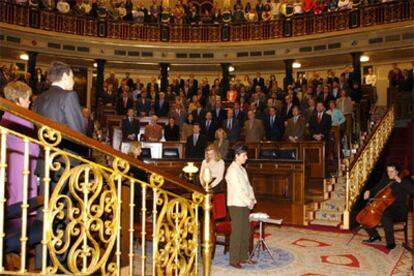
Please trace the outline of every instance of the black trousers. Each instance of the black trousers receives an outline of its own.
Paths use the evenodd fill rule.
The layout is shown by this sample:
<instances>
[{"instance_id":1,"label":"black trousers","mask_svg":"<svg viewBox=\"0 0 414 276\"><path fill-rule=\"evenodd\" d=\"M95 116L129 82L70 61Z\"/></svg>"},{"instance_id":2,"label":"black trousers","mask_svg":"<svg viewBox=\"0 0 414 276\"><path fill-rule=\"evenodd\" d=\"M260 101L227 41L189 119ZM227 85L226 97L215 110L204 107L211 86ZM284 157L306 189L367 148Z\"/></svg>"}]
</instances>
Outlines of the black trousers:
<instances>
[{"instance_id":1,"label":"black trousers","mask_svg":"<svg viewBox=\"0 0 414 276\"><path fill-rule=\"evenodd\" d=\"M390 206L385 210L381 219L381 223L384 229L385 235L385 237L387 244L395 244L394 232L393 225L394 221L399 220L403 220L407 219L408 212L406 206L404 209L403 206L395 205L397 206ZM376 228L368 228L370 229L365 229L371 238L372 237L380 237L380 236Z\"/></svg>"}]
</instances>

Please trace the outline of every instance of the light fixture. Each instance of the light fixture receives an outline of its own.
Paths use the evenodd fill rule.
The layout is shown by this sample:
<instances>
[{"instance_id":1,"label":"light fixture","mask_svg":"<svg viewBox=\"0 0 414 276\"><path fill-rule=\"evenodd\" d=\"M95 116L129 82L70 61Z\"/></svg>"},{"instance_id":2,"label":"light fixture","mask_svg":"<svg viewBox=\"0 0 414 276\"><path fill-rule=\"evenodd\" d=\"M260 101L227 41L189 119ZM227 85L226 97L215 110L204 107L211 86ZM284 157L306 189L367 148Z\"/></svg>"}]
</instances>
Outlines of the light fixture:
<instances>
[{"instance_id":1,"label":"light fixture","mask_svg":"<svg viewBox=\"0 0 414 276\"><path fill-rule=\"evenodd\" d=\"M234 66L229 66L228 71L230 72L234 72L235 70Z\"/></svg>"},{"instance_id":2,"label":"light fixture","mask_svg":"<svg viewBox=\"0 0 414 276\"><path fill-rule=\"evenodd\" d=\"M95 61L93 64L93 67L97 68L98 66L98 65Z\"/></svg>"},{"instance_id":3,"label":"light fixture","mask_svg":"<svg viewBox=\"0 0 414 276\"><path fill-rule=\"evenodd\" d=\"M370 60L369 56L365 55L362 55L360 58L360 62L368 62Z\"/></svg>"},{"instance_id":4,"label":"light fixture","mask_svg":"<svg viewBox=\"0 0 414 276\"><path fill-rule=\"evenodd\" d=\"M195 165L194 167L194 162L187 162L187 165L182 169L184 173L188 174L189 176L189 180L191 181L192 179L192 175L198 172L198 169Z\"/></svg>"},{"instance_id":5,"label":"light fixture","mask_svg":"<svg viewBox=\"0 0 414 276\"><path fill-rule=\"evenodd\" d=\"M28 61L29 59L29 58L28 54L21 54L20 57L21 61L22 60Z\"/></svg>"},{"instance_id":6,"label":"light fixture","mask_svg":"<svg viewBox=\"0 0 414 276\"><path fill-rule=\"evenodd\" d=\"M301 68L301 63L297 62L293 62L292 64L292 68L296 69Z\"/></svg>"},{"instance_id":7,"label":"light fixture","mask_svg":"<svg viewBox=\"0 0 414 276\"><path fill-rule=\"evenodd\" d=\"M214 178L213 177L211 171L207 166L203 171L202 176L202 184L204 188L207 192L209 192L211 187L210 186L210 185Z\"/></svg>"}]
</instances>

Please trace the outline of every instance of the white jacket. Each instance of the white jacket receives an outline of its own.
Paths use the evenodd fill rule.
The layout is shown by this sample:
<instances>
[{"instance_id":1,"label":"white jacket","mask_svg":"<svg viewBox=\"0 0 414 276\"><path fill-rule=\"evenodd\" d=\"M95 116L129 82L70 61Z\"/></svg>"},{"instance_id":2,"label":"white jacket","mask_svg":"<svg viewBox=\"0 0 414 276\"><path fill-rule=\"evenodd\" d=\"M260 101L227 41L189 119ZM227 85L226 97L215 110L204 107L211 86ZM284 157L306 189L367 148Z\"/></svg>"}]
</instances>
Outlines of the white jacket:
<instances>
[{"instance_id":1,"label":"white jacket","mask_svg":"<svg viewBox=\"0 0 414 276\"><path fill-rule=\"evenodd\" d=\"M247 207L248 205L256 203L254 192L249 180L247 173L244 167L238 165L234 160L228 168L225 178L227 185L227 206Z\"/></svg>"}]
</instances>

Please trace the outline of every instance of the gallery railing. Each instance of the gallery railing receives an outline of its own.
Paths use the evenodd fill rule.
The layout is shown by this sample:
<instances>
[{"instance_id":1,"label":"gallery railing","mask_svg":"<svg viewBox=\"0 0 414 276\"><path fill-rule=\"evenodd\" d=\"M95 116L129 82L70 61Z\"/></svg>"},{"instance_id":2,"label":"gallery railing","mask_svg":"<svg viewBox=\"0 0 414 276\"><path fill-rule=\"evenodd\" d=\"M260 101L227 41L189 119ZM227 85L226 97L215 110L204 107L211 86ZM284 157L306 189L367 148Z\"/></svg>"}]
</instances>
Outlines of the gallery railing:
<instances>
[{"instance_id":1,"label":"gallery railing","mask_svg":"<svg viewBox=\"0 0 414 276\"><path fill-rule=\"evenodd\" d=\"M200 188L176 176L171 175L122 153L26 109L22 108L7 100L0 98L0 110L34 124L38 129L37 134L33 137L17 128L0 126L0 275L43 275L47 274L84 275L197 275L202 270L204 275L210 275L211 251L210 212L211 208L211 195ZM8 193L11 184L16 185L13 189L21 191L21 213L18 217L17 230L12 230L9 218ZM29 192L37 184L32 182L33 160L44 163L43 169L37 172L40 178L39 192L43 197L43 207L34 211ZM105 160L100 162L86 158L67 149L68 139L98 154L94 160ZM42 250L33 257L41 261L41 268L29 267L29 249L32 253L35 245ZM5 257L11 253L18 254L20 258L18 267L6 268ZM9 251L12 237L20 237L19 250ZM140 169L148 174L149 178L137 179L133 169ZM20 175L21 183L9 182L13 174ZM23 162L23 171L15 170L16 162ZM199 265L199 251L203 256L203 270ZM34 227L34 221L40 222L41 227ZM35 241L36 233L43 238ZM128 194L123 193L124 188L128 188ZM35 152L35 147L39 149L39 156ZM140 208L134 209L135 203ZM123 212L129 212L127 217ZM201 216L203 221L199 223Z\"/></svg>"},{"instance_id":2,"label":"gallery railing","mask_svg":"<svg viewBox=\"0 0 414 276\"><path fill-rule=\"evenodd\" d=\"M350 214L351 210L367 180L388 140L392 132L395 122L394 106L391 106L367 137L366 141L362 147L351 161L350 163L345 165L346 181L346 202L343 218L343 229L350 229Z\"/></svg>"},{"instance_id":3,"label":"gallery railing","mask_svg":"<svg viewBox=\"0 0 414 276\"><path fill-rule=\"evenodd\" d=\"M228 23L191 25L185 24L173 24L168 20L163 23L155 24L146 23L142 24L119 20L111 20L105 13L96 18L85 16L80 16L73 13L69 14L61 14L55 11L42 10L37 6L33 5L26 7L10 3L9 1L0 0L0 22L58 32L87 36L91 36L138 41L191 43L208 42L229 42L261 40L300 36L348 30L352 29L412 20L414 16L413 0L387 2L373 5L360 6L356 8L341 11L325 12L319 15L297 15L261 23L253 23L233 24L229 21Z\"/></svg>"}]
</instances>

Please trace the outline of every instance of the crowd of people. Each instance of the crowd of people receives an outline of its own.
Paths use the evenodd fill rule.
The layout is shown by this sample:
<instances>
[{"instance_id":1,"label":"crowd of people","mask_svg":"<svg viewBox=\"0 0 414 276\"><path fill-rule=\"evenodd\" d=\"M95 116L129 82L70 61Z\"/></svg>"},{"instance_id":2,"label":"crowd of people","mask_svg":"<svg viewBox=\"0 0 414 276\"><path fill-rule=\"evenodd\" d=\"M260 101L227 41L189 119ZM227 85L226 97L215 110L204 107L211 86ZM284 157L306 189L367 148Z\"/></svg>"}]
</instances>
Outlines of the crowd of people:
<instances>
[{"instance_id":1,"label":"crowd of people","mask_svg":"<svg viewBox=\"0 0 414 276\"><path fill-rule=\"evenodd\" d=\"M188 1L178 0L174 7L165 7L161 5L160 1L154 0L150 1L116 0L59 0L57 1L40 1L41 6L50 10L55 10L60 13L65 14L71 13L77 15L95 17L108 17L114 20L119 20L132 21L136 23L147 23L172 22L176 24L219 24L223 22L227 23L240 24L247 22L264 22L294 15L309 14L319 15L323 13L355 8L363 4L374 4L384 2L390 2L390 0L257 0L253 2L246 2L244 6L241 0L236 0L234 5L221 7L216 0L212 6L205 6L200 7L196 1ZM20 5L38 4L40 3L26 0L16 0L16 3Z\"/></svg>"}]
</instances>

